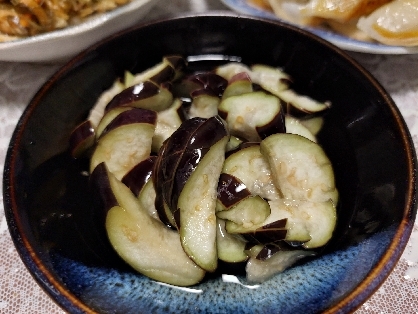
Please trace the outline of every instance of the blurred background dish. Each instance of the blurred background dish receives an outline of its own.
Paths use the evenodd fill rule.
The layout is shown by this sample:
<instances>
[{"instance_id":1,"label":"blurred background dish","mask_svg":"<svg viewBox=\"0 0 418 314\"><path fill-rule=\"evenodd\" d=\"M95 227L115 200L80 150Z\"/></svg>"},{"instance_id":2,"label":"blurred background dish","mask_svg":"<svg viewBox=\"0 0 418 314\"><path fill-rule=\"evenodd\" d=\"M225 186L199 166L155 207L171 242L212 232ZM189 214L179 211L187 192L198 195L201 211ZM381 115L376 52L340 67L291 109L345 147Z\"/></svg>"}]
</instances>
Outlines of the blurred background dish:
<instances>
[{"instance_id":1,"label":"blurred background dish","mask_svg":"<svg viewBox=\"0 0 418 314\"><path fill-rule=\"evenodd\" d=\"M45 62L50 62L64 60L73 56L99 40L116 32L124 29L140 21L160 0L132 0L131 2L104 13L100 13L92 15L79 24L68 26L64 28L11 41L0 42L0 61Z\"/></svg>"},{"instance_id":2,"label":"blurred background dish","mask_svg":"<svg viewBox=\"0 0 418 314\"><path fill-rule=\"evenodd\" d=\"M344 35L339 34L335 32L320 28L306 26L306 27L299 26L327 40L336 45L340 48L349 51L377 54L413 54L418 53L418 47L414 47L392 46L370 41L371 42L354 39ZM250 4L250 0L220 0L231 9L239 13L248 15L277 20L281 20L273 12L256 5Z\"/></svg>"}]
</instances>

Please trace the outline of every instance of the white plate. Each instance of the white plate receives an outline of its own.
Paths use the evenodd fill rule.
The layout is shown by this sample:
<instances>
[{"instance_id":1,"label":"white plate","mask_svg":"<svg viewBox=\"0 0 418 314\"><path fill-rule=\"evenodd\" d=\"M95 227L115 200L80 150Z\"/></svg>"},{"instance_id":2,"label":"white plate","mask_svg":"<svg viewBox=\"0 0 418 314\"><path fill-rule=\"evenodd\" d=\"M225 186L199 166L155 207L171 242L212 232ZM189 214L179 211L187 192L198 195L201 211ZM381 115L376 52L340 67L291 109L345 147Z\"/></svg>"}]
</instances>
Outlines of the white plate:
<instances>
[{"instance_id":1,"label":"white plate","mask_svg":"<svg viewBox=\"0 0 418 314\"><path fill-rule=\"evenodd\" d=\"M413 54L418 53L418 47L412 47L390 46L377 43L365 42L349 38L348 37L324 30L313 28L304 28L326 40L345 50L367 53L382 54ZM239 13L265 18L279 20L274 14L265 10L258 8L247 3L247 0L221 0L226 6Z\"/></svg>"},{"instance_id":2,"label":"white plate","mask_svg":"<svg viewBox=\"0 0 418 314\"><path fill-rule=\"evenodd\" d=\"M0 43L0 61L47 62L66 60L98 41L116 32L131 26L141 18L147 14L150 10L160 0L132 0L132 2L113 10L93 17L82 23L62 29L14 41Z\"/></svg>"}]
</instances>

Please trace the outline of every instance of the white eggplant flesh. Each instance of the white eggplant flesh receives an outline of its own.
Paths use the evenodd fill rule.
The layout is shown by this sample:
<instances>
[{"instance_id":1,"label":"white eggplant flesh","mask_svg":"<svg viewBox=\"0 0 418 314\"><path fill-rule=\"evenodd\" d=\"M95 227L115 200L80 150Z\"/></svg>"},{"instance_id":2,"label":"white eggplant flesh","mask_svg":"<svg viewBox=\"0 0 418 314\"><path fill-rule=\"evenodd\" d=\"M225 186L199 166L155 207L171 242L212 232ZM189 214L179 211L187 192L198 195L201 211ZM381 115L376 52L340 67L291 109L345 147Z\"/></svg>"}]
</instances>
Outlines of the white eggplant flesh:
<instances>
[{"instance_id":1,"label":"white eggplant flesh","mask_svg":"<svg viewBox=\"0 0 418 314\"><path fill-rule=\"evenodd\" d=\"M229 135L224 137L212 146L199 163L187 181L179 196L177 206L179 208L180 222L179 230L182 245L185 251L195 263L205 270L212 272L216 270L217 266L217 255L216 240L217 226L215 213L217 196L217 186L225 156L225 148L229 139Z\"/></svg>"},{"instance_id":2,"label":"white eggplant flesh","mask_svg":"<svg viewBox=\"0 0 418 314\"><path fill-rule=\"evenodd\" d=\"M286 133L288 133L300 135L314 142L318 142L315 136L311 133L309 129L304 126L300 121L300 120L289 115L286 115L285 118Z\"/></svg>"},{"instance_id":3,"label":"white eggplant flesh","mask_svg":"<svg viewBox=\"0 0 418 314\"><path fill-rule=\"evenodd\" d=\"M277 133L282 128L281 124L282 120L282 109L280 101L277 97L261 91L249 93L230 97L221 100L218 109L221 115L226 121L232 135L251 141L257 142L261 140L264 134L260 134L262 130L268 129L270 134Z\"/></svg>"},{"instance_id":4,"label":"white eggplant flesh","mask_svg":"<svg viewBox=\"0 0 418 314\"><path fill-rule=\"evenodd\" d=\"M248 257L245 252L246 242L241 236L229 234L225 229L225 220L217 218L217 252L219 260L230 263L236 263L245 261Z\"/></svg>"},{"instance_id":5,"label":"white eggplant flesh","mask_svg":"<svg viewBox=\"0 0 418 314\"><path fill-rule=\"evenodd\" d=\"M270 167L266 158L261 154L259 145L256 145L243 148L230 155L225 161L223 168L223 172L234 176L240 180L253 195L258 195L265 199L269 200L280 199L281 197L281 192L279 191L274 183Z\"/></svg>"},{"instance_id":6,"label":"white eggplant flesh","mask_svg":"<svg viewBox=\"0 0 418 314\"><path fill-rule=\"evenodd\" d=\"M105 162L110 171L120 180L130 170L141 161L149 157L151 150L152 137L155 129L155 125L147 123L133 123L120 126L103 135L99 140L90 161L90 171L92 172L96 166L102 162Z\"/></svg>"},{"instance_id":7,"label":"white eggplant flesh","mask_svg":"<svg viewBox=\"0 0 418 314\"><path fill-rule=\"evenodd\" d=\"M286 199L295 200L305 200L315 202L325 202L329 200L336 204L338 200L338 192L335 185L334 173L332 165L326 154L320 145L305 138L299 135L283 133L285 134L275 134L270 136L261 142L260 146L260 150L269 163L274 182L280 189Z\"/></svg>"},{"instance_id":8,"label":"white eggplant flesh","mask_svg":"<svg viewBox=\"0 0 418 314\"><path fill-rule=\"evenodd\" d=\"M179 114L180 107L182 106L182 101L179 99L175 99L172 104L168 109L161 111L157 113L157 121L154 136L152 140L152 151L157 153L164 141L171 136L174 131L180 126L182 122L181 118Z\"/></svg>"},{"instance_id":9,"label":"white eggplant flesh","mask_svg":"<svg viewBox=\"0 0 418 314\"><path fill-rule=\"evenodd\" d=\"M139 272L153 279L175 285L180 286L188 286L193 285L201 281L206 272L196 265L187 255L182 248L179 236L177 232L169 229L159 221L152 218L147 211L128 188L111 174L109 174L109 179L111 187L119 204L110 209L106 218L106 228L109 239L116 252L131 266Z\"/></svg>"},{"instance_id":10,"label":"white eggplant flesh","mask_svg":"<svg viewBox=\"0 0 418 314\"><path fill-rule=\"evenodd\" d=\"M286 228L287 230L286 241L294 241L303 242L303 247L307 249L312 249L320 247L326 244L332 237L336 224L337 219L336 212L336 207L332 201L319 202L301 201L293 201L280 200L269 202L271 210L271 216L267 219L265 223L269 223L286 218L287 220Z\"/></svg>"},{"instance_id":11,"label":"white eggplant flesh","mask_svg":"<svg viewBox=\"0 0 418 314\"><path fill-rule=\"evenodd\" d=\"M258 225L262 224L267 218L270 214L271 211L268 202L264 200L264 199L257 195L253 195L243 199L230 209L217 212L217 217L225 220L230 221L240 226L245 229L250 229Z\"/></svg>"}]
</instances>

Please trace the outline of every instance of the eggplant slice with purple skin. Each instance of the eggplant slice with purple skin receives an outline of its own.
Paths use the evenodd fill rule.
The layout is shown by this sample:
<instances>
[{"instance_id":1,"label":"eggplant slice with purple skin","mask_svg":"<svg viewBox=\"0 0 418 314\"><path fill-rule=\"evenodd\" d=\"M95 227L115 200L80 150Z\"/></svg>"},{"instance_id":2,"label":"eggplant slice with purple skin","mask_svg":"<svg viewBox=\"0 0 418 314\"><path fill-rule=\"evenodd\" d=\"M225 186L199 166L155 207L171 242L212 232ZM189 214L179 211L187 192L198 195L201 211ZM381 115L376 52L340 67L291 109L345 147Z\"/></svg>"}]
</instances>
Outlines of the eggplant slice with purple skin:
<instances>
[{"instance_id":1,"label":"eggplant slice with purple skin","mask_svg":"<svg viewBox=\"0 0 418 314\"><path fill-rule=\"evenodd\" d=\"M283 133L271 135L260 143L260 151L269 163L273 179L276 185L279 186L284 198L295 200L306 200L314 202L325 202L329 200L336 204L338 200L338 192L336 188L333 169L332 165L321 146L300 135Z\"/></svg>"},{"instance_id":2,"label":"eggplant slice with purple skin","mask_svg":"<svg viewBox=\"0 0 418 314\"><path fill-rule=\"evenodd\" d=\"M105 162L110 171L115 174L119 180L135 166L141 161L146 159L150 156L152 140L154 133L157 116L155 111L137 108L132 108L121 113L106 126L98 140L90 161L90 172L92 172L96 166L102 162Z\"/></svg>"},{"instance_id":3,"label":"eggplant slice with purple skin","mask_svg":"<svg viewBox=\"0 0 418 314\"><path fill-rule=\"evenodd\" d=\"M280 99L273 95L268 94L262 91L254 92L223 98L218 108L219 114L227 123L232 135L251 141L258 142L272 134L285 132L284 112L282 108Z\"/></svg>"},{"instance_id":4,"label":"eggplant slice with purple skin","mask_svg":"<svg viewBox=\"0 0 418 314\"><path fill-rule=\"evenodd\" d=\"M125 72L125 76L123 80L118 80L107 90L101 95L91 110L88 119L92 124L93 126L97 126L99 122L103 117L110 101L124 90L132 86L149 81L147 84L151 90L157 91L155 87L162 85L167 87L166 83L171 83L183 76L183 72L187 65L187 61L181 56L173 55L163 57L161 62L137 74L133 74L128 71ZM152 91L148 91L148 95L153 95ZM169 106L169 103L164 103L164 105ZM165 93L167 97L171 94ZM144 94L142 94L141 98L144 98ZM154 110L156 110L156 106L154 104ZM153 98L156 98L155 93ZM160 94L160 99L163 98ZM145 99L143 102L147 102Z\"/></svg>"},{"instance_id":5,"label":"eggplant slice with purple skin","mask_svg":"<svg viewBox=\"0 0 418 314\"><path fill-rule=\"evenodd\" d=\"M175 133L164 143L164 147L158 157L157 165L154 182L156 189L158 202L166 204L171 211L180 234L183 248L196 264L208 271L214 271L217 267L216 232L217 227L215 211L217 186L225 156L225 148L229 138L229 133L223 121L216 116L208 119L195 118L185 121Z\"/></svg>"},{"instance_id":6,"label":"eggplant slice with purple skin","mask_svg":"<svg viewBox=\"0 0 418 314\"><path fill-rule=\"evenodd\" d=\"M146 109L157 111L161 111L166 109L173 103L173 95L169 84L162 84L158 85L151 81L145 81L129 87L117 94L107 105L105 111L121 106L127 106Z\"/></svg>"},{"instance_id":7,"label":"eggplant slice with purple skin","mask_svg":"<svg viewBox=\"0 0 418 314\"><path fill-rule=\"evenodd\" d=\"M234 176L227 173L221 173L218 183L217 194L217 202L216 211L218 212L228 210L247 197L251 196L251 192L247 188L243 182Z\"/></svg>"},{"instance_id":8,"label":"eggplant slice with purple skin","mask_svg":"<svg viewBox=\"0 0 418 314\"><path fill-rule=\"evenodd\" d=\"M189 286L200 282L204 277L205 271L199 267L187 256L182 247L178 233L168 228L158 220L151 217L146 209L144 209L137 197L131 192L129 188L117 179L107 168L105 164L101 163L95 169L92 175L99 194L108 211L106 217L106 230L110 243L121 258L137 271L155 280L179 286Z\"/></svg>"},{"instance_id":9,"label":"eggplant slice with purple skin","mask_svg":"<svg viewBox=\"0 0 418 314\"><path fill-rule=\"evenodd\" d=\"M243 143L226 158L222 172L226 175L234 177L246 187L251 194L260 196L265 199L270 200L278 199L282 198L281 192L273 180L271 170L267 160L261 153L259 143Z\"/></svg>"},{"instance_id":10,"label":"eggplant slice with purple skin","mask_svg":"<svg viewBox=\"0 0 418 314\"><path fill-rule=\"evenodd\" d=\"M96 134L93 126L89 120L86 120L76 127L72 132L70 136L69 143L70 148L71 152L71 156L75 158L79 158L83 156L94 146Z\"/></svg>"},{"instance_id":11,"label":"eggplant slice with purple skin","mask_svg":"<svg viewBox=\"0 0 418 314\"><path fill-rule=\"evenodd\" d=\"M182 79L188 62L180 56L166 56L159 64L136 75L126 73L125 81L117 81L100 101L108 100L106 110L97 126L90 125L95 133L75 132L72 147L74 157L94 147L90 162L91 180L95 180L96 196L107 213L106 228L110 241L119 255L135 269L153 279L180 286L188 286L200 282L207 272L215 272L219 261L235 264L247 261L247 279L251 282L261 282L282 271L303 257L315 255L314 249L326 244L331 237L336 223L335 207L338 196L330 163L319 145L312 142L321 126L321 120L296 119L284 113L288 108L305 116L328 108L328 102L322 103L296 93L289 88L292 79L281 69L257 64L250 67L240 63L229 63L210 72L192 74Z\"/></svg>"},{"instance_id":12,"label":"eggplant slice with purple skin","mask_svg":"<svg viewBox=\"0 0 418 314\"><path fill-rule=\"evenodd\" d=\"M208 89L199 89L192 92L191 95L192 102L189 111L189 117L196 117L209 118L218 115L218 106L220 102L219 96L215 94L212 90Z\"/></svg>"},{"instance_id":13,"label":"eggplant slice with purple skin","mask_svg":"<svg viewBox=\"0 0 418 314\"><path fill-rule=\"evenodd\" d=\"M253 92L254 91L253 86L253 84L249 75L245 72L241 72L231 77L231 78L228 82L228 84L222 96L223 99L227 98L231 96L235 96Z\"/></svg>"}]
</instances>

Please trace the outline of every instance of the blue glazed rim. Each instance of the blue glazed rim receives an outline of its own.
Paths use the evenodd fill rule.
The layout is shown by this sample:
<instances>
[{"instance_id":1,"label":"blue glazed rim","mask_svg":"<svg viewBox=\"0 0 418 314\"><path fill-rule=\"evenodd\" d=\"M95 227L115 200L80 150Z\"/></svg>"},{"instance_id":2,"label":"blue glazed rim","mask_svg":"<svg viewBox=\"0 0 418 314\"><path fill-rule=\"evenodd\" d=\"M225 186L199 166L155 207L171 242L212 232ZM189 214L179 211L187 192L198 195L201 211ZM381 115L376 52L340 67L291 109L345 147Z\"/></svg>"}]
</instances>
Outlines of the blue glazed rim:
<instances>
[{"instance_id":1,"label":"blue glazed rim","mask_svg":"<svg viewBox=\"0 0 418 314\"><path fill-rule=\"evenodd\" d=\"M41 89L35 96L20 119L12 138L7 155L4 174L4 197L5 213L13 241L24 263L41 287L62 307L72 313L94 313L95 311L83 301L73 292L69 290L67 285L57 278L56 269L52 271L50 263L45 263L45 258L31 242L30 235L25 233L27 225L26 217L22 217L19 213L15 185L19 168L19 160L18 153L14 148L22 139L22 134L39 102L48 90L54 87L54 83L62 77L66 76L70 70L88 56L94 55L94 51L105 41L93 46L73 59L56 73ZM381 241L387 243L387 248L378 259L370 272L362 282L346 296L332 304L328 307L325 313L350 312L360 306L383 282L397 263L407 243L413 227L417 206L416 198L417 192L417 184L416 180L417 166L416 156L411 137L404 121L397 107L373 77L345 54L337 50L337 52L350 60L373 84L383 94L391 113L396 121L401 135L400 140L407 156L408 186L406 197L406 203L401 221L396 226L391 226L378 235L376 241L377 246ZM74 270L74 274L88 274L89 270L80 269L86 267L60 257L57 253L54 263L54 267L68 271ZM201 17L219 16L236 18L236 15L223 13L219 14L200 14ZM281 23L267 22L290 28L297 32L313 37L303 31ZM67 283L76 287L82 285L82 281L73 280ZM336 48L322 39L315 38L320 42L332 49ZM189 16L185 15L177 19L197 18L195 16ZM328 258L332 261L333 255ZM109 40L118 36L114 35ZM372 242L371 247L375 247Z\"/></svg>"}]
</instances>

